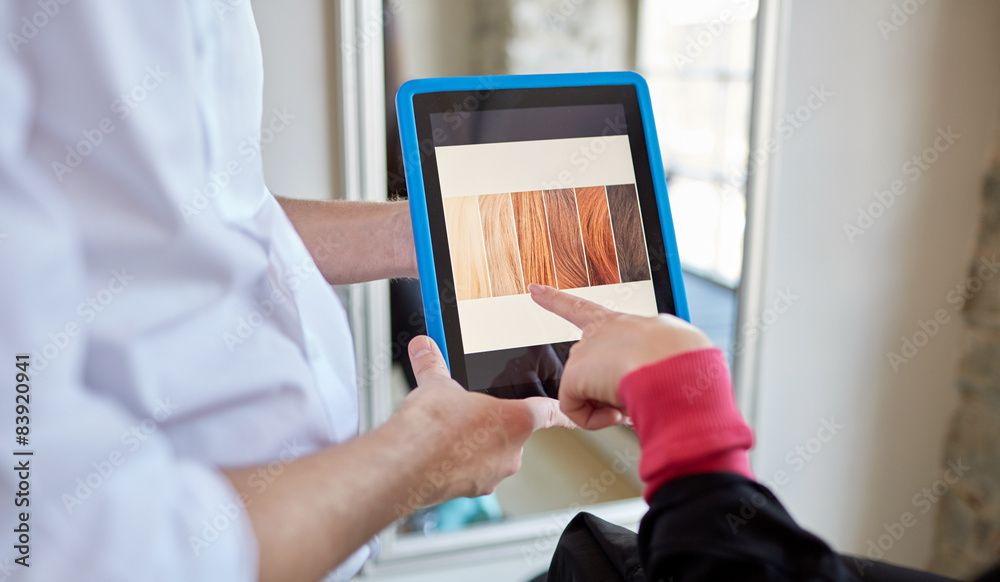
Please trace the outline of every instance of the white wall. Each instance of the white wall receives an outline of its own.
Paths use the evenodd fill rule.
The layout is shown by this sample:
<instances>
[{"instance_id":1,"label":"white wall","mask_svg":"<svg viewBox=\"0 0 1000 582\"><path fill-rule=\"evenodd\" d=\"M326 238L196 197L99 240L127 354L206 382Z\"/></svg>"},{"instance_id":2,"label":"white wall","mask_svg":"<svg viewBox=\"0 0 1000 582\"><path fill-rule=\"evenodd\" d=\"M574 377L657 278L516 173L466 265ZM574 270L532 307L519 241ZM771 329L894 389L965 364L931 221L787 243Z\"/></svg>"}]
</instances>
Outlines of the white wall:
<instances>
[{"instance_id":1,"label":"white wall","mask_svg":"<svg viewBox=\"0 0 1000 582\"><path fill-rule=\"evenodd\" d=\"M894 0L837 1L790 0L787 25L785 78L778 90L778 115L804 105L813 87L825 86L834 95L790 138L781 138L772 179L772 200L764 282L765 298L788 288L799 299L762 334L758 367L755 470L763 481L784 470L791 481L774 489L796 518L842 551L862 552L905 512L915 513L917 521L885 555L885 559L914 566L926 566L936 511L922 514L911 498L943 476L942 447L947 421L957 401L954 381L956 348L962 323L945 295L964 279L976 231L980 185L994 138L1000 94L1000 3L988 0L928 1L885 40L877 22L892 17ZM842 225L857 221L858 207L872 204L875 190L885 190L898 178L908 189L867 231L850 243ZM951 319L911 361L894 373L886 353L900 350L901 336L911 336L941 308ZM951 127L962 136L915 184L903 170L904 161L933 144L938 129ZM844 426L812 459L799 466L785 457L817 435L825 418Z\"/></svg>"},{"instance_id":2,"label":"white wall","mask_svg":"<svg viewBox=\"0 0 1000 582\"><path fill-rule=\"evenodd\" d=\"M284 130L263 148L263 158L265 175L269 189L276 194L297 198L326 199L341 196L337 192L338 155L334 131L336 122L335 96L333 92L335 52L340 47L333 47L330 9L323 0L299 0L292 2L277 0L251 0L262 44L265 74L263 123L266 127L276 108L295 116Z\"/></svg>"}]
</instances>

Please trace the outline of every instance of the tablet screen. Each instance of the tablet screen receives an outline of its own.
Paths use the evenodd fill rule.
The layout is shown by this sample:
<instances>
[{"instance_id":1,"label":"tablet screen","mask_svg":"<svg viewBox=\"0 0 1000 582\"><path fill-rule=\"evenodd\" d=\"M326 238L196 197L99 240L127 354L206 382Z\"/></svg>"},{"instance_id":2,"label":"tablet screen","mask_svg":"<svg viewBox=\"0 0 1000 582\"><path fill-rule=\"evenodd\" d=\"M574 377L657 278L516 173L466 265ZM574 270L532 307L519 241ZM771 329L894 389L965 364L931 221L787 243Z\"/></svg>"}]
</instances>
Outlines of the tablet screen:
<instances>
[{"instance_id":1,"label":"tablet screen","mask_svg":"<svg viewBox=\"0 0 1000 582\"><path fill-rule=\"evenodd\" d=\"M413 100L445 334L453 377L469 389L505 397L556 396L559 380L570 346L582 335L578 328L534 304L526 288L532 282L548 285L619 311L643 315L675 312L664 245L635 88L628 86L489 90L416 94Z\"/></svg>"}]
</instances>

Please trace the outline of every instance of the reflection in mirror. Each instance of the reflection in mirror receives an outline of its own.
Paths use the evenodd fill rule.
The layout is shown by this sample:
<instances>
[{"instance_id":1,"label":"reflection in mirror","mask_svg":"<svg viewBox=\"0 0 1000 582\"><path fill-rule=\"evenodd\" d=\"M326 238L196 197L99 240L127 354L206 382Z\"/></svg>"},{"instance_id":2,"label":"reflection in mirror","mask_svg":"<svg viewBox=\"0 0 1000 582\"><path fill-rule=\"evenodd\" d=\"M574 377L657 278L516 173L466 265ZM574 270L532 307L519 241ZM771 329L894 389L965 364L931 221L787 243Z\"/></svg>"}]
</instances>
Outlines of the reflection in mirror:
<instances>
[{"instance_id":1,"label":"reflection in mirror","mask_svg":"<svg viewBox=\"0 0 1000 582\"><path fill-rule=\"evenodd\" d=\"M697 3L675 0L388 0L384 3L388 182L390 199L407 196L394 107L395 92L407 79L429 77L618 70L639 70L650 84L692 318L719 346L731 351L734 333L736 290L740 277L745 209L745 193L756 0L711 0ZM521 471L499 485L494 494L476 499L462 499L419 511L400 526L400 533L445 534L488 523L637 497L642 492L638 474L638 443L632 430L621 426L594 432L553 429L537 432L525 445ZM393 376L395 406L414 386L404 347L412 336L424 333L419 284L415 281L394 281L391 290L394 350L398 357ZM567 354L529 350L506 369L489 373L533 378L544 395L543 380L559 372Z\"/></svg>"}]
</instances>

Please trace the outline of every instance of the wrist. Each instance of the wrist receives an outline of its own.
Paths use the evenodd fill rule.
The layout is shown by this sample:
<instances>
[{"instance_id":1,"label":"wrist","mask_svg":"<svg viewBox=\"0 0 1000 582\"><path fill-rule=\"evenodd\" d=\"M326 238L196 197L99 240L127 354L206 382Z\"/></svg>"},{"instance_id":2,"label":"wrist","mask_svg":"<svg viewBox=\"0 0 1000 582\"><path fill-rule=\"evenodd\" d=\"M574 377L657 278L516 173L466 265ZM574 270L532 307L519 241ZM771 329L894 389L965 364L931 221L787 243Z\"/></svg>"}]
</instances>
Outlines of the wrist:
<instances>
[{"instance_id":1,"label":"wrist","mask_svg":"<svg viewBox=\"0 0 1000 582\"><path fill-rule=\"evenodd\" d=\"M439 457L439 450L443 448L439 441L444 440L438 436L440 420L436 420L417 406L411 406L405 400L397 411L375 430L382 433L383 438L389 440L394 448L402 453L406 460L405 471L420 475L433 466L435 459Z\"/></svg>"},{"instance_id":2,"label":"wrist","mask_svg":"<svg viewBox=\"0 0 1000 582\"><path fill-rule=\"evenodd\" d=\"M406 402L377 430L385 440L382 445L398 451L398 471L405 482L407 495L404 507L409 514L420 508L439 503L451 497L451 481L440 477L449 477L453 469L445 465L449 460L448 452L455 438L449 438L441 428L445 424L444 420L425 410L423 406L413 406Z\"/></svg>"}]
</instances>

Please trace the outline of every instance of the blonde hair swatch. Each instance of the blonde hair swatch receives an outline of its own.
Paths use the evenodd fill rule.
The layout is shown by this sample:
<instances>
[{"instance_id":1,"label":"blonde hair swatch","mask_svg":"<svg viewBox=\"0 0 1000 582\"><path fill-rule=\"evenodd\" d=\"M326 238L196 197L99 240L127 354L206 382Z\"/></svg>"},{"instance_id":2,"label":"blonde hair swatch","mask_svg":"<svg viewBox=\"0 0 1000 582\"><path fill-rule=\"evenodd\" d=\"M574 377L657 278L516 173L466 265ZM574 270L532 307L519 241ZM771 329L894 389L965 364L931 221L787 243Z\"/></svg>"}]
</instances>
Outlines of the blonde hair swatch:
<instances>
[{"instance_id":1,"label":"blonde hair swatch","mask_svg":"<svg viewBox=\"0 0 1000 582\"><path fill-rule=\"evenodd\" d=\"M490 297L487 269L487 264L480 218L479 207L476 196L443 197L449 246L457 300L464 300Z\"/></svg>"},{"instance_id":2,"label":"blonde hair swatch","mask_svg":"<svg viewBox=\"0 0 1000 582\"><path fill-rule=\"evenodd\" d=\"M562 189L560 190L546 190L544 194L557 281L559 289L568 289L589 286L590 282L584 251L584 245L581 237L580 218L572 189Z\"/></svg>"},{"instance_id":3,"label":"blonde hair swatch","mask_svg":"<svg viewBox=\"0 0 1000 582\"><path fill-rule=\"evenodd\" d=\"M619 283L620 279L613 232L611 223L607 198L604 187L576 188L576 195L591 286Z\"/></svg>"},{"instance_id":4,"label":"blonde hair swatch","mask_svg":"<svg viewBox=\"0 0 1000 582\"><path fill-rule=\"evenodd\" d=\"M545 207L541 190L511 193L523 275L525 284L536 283L556 287L556 279L549 236L549 226L546 219Z\"/></svg>"},{"instance_id":5,"label":"blonde hair swatch","mask_svg":"<svg viewBox=\"0 0 1000 582\"><path fill-rule=\"evenodd\" d=\"M482 221L490 285L493 297L525 293L518 250L518 243L515 232L513 211L509 193L479 195L479 210Z\"/></svg>"},{"instance_id":6,"label":"blonde hair swatch","mask_svg":"<svg viewBox=\"0 0 1000 582\"><path fill-rule=\"evenodd\" d=\"M610 185L606 187L621 278L622 282L642 281L650 279L649 265L636 189L632 183L623 185Z\"/></svg>"}]
</instances>

